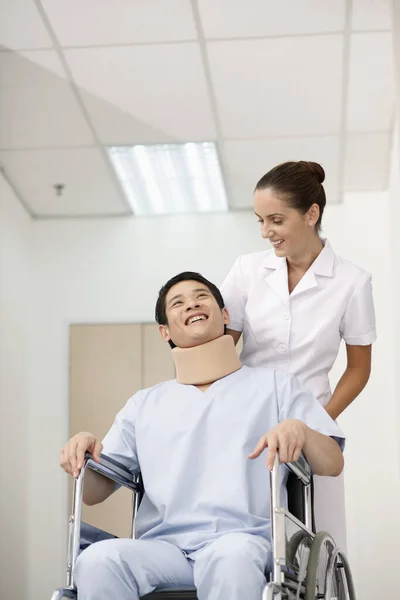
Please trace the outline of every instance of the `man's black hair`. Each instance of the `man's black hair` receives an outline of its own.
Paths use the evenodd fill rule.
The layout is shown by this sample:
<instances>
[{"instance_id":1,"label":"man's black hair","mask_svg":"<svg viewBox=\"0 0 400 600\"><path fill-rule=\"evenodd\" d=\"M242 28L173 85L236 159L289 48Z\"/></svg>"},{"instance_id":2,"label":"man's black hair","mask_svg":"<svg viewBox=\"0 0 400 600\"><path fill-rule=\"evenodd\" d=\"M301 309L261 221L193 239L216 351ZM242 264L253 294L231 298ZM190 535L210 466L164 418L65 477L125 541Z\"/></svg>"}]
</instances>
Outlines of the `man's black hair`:
<instances>
[{"instance_id":1,"label":"man's black hair","mask_svg":"<svg viewBox=\"0 0 400 600\"><path fill-rule=\"evenodd\" d=\"M216 300L221 310L224 308L224 301L220 292L216 285L208 280L199 273L188 271L176 275L172 278L160 289L155 309L155 319L158 324L163 325L167 325L166 308L166 296L171 288L178 283L185 281L196 281L208 288Z\"/></svg>"},{"instance_id":2,"label":"man's black hair","mask_svg":"<svg viewBox=\"0 0 400 600\"><path fill-rule=\"evenodd\" d=\"M209 289L221 310L224 308L224 301L220 292L216 285L208 280L199 273L188 271L176 275L172 278L160 289L155 309L155 320L160 325L168 325L166 313L166 296L171 288L178 283L185 281L197 281ZM172 348L176 347L171 340L169 343Z\"/></svg>"}]
</instances>

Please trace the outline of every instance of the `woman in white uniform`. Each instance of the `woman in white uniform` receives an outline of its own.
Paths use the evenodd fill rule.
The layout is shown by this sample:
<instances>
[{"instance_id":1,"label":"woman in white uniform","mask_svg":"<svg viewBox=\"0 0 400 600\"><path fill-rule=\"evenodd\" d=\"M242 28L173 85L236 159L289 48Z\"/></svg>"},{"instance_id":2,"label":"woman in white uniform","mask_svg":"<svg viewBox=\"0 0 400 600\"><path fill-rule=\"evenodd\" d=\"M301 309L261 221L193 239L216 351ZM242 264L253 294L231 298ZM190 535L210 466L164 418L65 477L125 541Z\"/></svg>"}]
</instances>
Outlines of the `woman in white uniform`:
<instances>
[{"instance_id":1,"label":"woman in white uniform","mask_svg":"<svg viewBox=\"0 0 400 600\"><path fill-rule=\"evenodd\" d=\"M321 222L326 200L323 184L325 175L322 167L316 163L300 161L278 165L261 178L255 189L255 212L261 225L262 237L270 241L274 249L238 257L222 286L221 291L230 316L230 332L236 343L243 333L242 363L249 366L267 366L292 373L316 396L333 419L337 418L361 392L369 378L371 366L371 346L376 338L374 310L370 275L361 268L336 255L327 240L320 237ZM342 548L346 548L345 512L343 478L315 478L315 513L317 530L328 530ZM342 337L346 343L347 367L332 394L328 376L335 361Z\"/></svg>"}]
</instances>

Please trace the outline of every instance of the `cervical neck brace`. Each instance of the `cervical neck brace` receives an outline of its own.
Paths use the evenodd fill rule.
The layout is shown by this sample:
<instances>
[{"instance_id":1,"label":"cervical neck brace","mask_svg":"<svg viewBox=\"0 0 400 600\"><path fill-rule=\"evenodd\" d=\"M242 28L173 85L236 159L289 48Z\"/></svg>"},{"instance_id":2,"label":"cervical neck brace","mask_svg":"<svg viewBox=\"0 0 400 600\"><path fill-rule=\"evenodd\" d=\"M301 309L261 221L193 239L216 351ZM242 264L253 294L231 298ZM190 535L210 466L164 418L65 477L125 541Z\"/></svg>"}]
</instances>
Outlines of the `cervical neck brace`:
<instances>
[{"instance_id":1,"label":"cervical neck brace","mask_svg":"<svg viewBox=\"0 0 400 600\"><path fill-rule=\"evenodd\" d=\"M212 341L190 348L173 348L172 353L176 369L176 379L180 384L201 385L210 384L240 369L241 365L234 345L233 338L229 335L224 335Z\"/></svg>"}]
</instances>

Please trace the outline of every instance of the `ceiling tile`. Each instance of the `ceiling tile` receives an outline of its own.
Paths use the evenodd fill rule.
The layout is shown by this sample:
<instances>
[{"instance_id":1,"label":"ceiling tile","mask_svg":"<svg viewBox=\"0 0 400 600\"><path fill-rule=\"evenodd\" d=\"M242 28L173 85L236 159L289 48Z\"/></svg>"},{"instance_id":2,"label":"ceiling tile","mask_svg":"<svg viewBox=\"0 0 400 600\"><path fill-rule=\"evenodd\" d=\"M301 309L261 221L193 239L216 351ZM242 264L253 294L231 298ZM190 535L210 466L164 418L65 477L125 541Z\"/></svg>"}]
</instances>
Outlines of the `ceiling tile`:
<instances>
[{"instance_id":1,"label":"ceiling tile","mask_svg":"<svg viewBox=\"0 0 400 600\"><path fill-rule=\"evenodd\" d=\"M171 141L189 141L212 140L216 137L200 53L196 43L166 45L66 50L66 57L97 131L103 143L111 145Z\"/></svg>"},{"instance_id":2,"label":"ceiling tile","mask_svg":"<svg viewBox=\"0 0 400 600\"><path fill-rule=\"evenodd\" d=\"M38 51L19 54L7 52L0 53L0 148L28 148L50 146L88 145L93 143L93 139L75 98L68 83L64 78L62 68L55 53L51 51Z\"/></svg>"},{"instance_id":3,"label":"ceiling tile","mask_svg":"<svg viewBox=\"0 0 400 600\"><path fill-rule=\"evenodd\" d=\"M392 25L392 0L353 0L352 5L352 29L356 31L363 31L391 29Z\"/></svg>"},{"instance_id":4,"label":"ceiling tile","mask_svg":"<svg viewBox=\"0 0 400 600\"><path fill-rule=\"evenodd\" d=\"M51 48L52 42L43 22L35 5L32 0L0 0L0 45L13 50L22 49Z\"/></svg>"},{"instance_id":5,"label":"ceiling tile","mask_svg":"<svg viewBox=\"0 0 400 600\"><path fill-rule=\"evenodd\" d=\"M106 45L151 42L163 42L196 39L196 29L190 2L186 0L127 0L69 0L67 10L64 0L41 0L59 41L62 46L81 46Z\"/></svg>"},{"instance_id":6,"label":"ceiling tile","mask_svg":"<svg viewBox=\"0 0 400 600\"><path fill-rule=\"evenodd\" d=\"M210 42L207 46L218 111L224 137L230 138L267 137L272 136L329 134L336 133L340 127L342 72L342 35L320 36L248 41Z\"/></svg>"},{"instance_id":7,"label":"ceiling tile","mask_svg":"<svg viewBox=\"0 0 400 600\"><path fill-rule=\"evenodd\" d=\"M344 30L345 8L345 0L338 0L328 3L317 0L282 0L278 2L274 0L223 0L198 0L199 8L203 29L207 38L261 37L332 32L338 32Z\"/></svg>"},{"instance_id":8,"label":"ceiling tile","mask_svg":"<svg viewBox=\"0 0 400 600\"><path fill-rule=\"evenodd\" d=\"M363 134L348 134L346 141L345 163L344 180L344 191L381 190L385 190L388 186L388 178L390 162L391 133L365 133Z\"/></svg>"},{"instance_id":9,"label":"ceiling tile","mask_svg":"<svg viewBox=\"0 0 400 600\"><path fill-rule=\"evenodd\" d=\"M82 148L63 150L45 150L0 152L0 162L4 168L6 173L21 195L25 202L36 216L90 215L127 214L129 210L123 201L105 160L96 148ZM59 198L52 185L64 182L65 189Z\"/></svg>"},{"instance_id":10,"label":"ceiling tile","mask_svg":"<svg viewBox=\"0 0 400 600\"><path fill-rule=\"evenodd\" d=\"M333 204L337 203L339 198L338 191L340 187L338 179L339 175L339 137L315 137L313 138L293 138L250 141L229 141L224 143L223 150L224 171L227 180L228 194L230 205L234 208L251 208L253 204L253 190L258 180L267 172L276 165L291 160L309 160L320 163L324 168L326 176L326 183L324 183L328 203Z\"/></svg>"},{"instance_id":11,"label":"ceiling tile","mask_svg":"<svg viewBox=\"0 0 400 600\"><path fill-rule=\"evenodd\" d=\"M347 129L351 132L390 130L394 111L395 95L395 89L393 63L392 33L363 33L351 35L351 39L348 100L347 109Z\"/></svg>"}]
</instances>

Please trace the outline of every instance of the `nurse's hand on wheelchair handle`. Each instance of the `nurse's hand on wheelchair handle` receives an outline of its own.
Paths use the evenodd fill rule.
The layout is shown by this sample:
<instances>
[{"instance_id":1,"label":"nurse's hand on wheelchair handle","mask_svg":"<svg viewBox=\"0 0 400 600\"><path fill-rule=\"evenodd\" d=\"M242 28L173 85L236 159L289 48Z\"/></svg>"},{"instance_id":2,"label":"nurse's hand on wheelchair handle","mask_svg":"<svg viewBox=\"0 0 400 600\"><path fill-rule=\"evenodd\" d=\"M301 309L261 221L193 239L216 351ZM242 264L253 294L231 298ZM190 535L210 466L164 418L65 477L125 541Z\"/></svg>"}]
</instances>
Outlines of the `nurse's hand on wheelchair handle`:
<instances>
[{"instance_id":1,"label":"nurse's hand on wheelchair handle","mask_svg":"<svg viewBox=\"0 0 400 600\"><path fill-rule=\"evenodd\" d=\"M71 474L74 478L78 478L81 469L83 465L86 452L90 452L94 461L96 462L100 462L100 456L103 446L101 442L92 434L88 432L81 432L72 437L63 447L60 454L60 465L67 473Z\"/></svg>"},{"instance_id":2,"label":"nurse's hand on wheelchair handle","mask_svg":"<svg viewBox=\"0 0 400 600\"><path fill-rule=\"evenodd\" d=\"M250 459L258 458L265 448L268 448L267 467L270 471L273 469L275 457L278 451L280 463L296 462L299 458L306 441L307 431L307 426L302 421L295 419L288 419L280 423L266 434L261 437L253 452L249 456Z\"/></svg>"}]
</instances>

